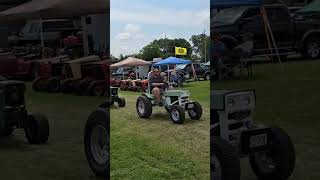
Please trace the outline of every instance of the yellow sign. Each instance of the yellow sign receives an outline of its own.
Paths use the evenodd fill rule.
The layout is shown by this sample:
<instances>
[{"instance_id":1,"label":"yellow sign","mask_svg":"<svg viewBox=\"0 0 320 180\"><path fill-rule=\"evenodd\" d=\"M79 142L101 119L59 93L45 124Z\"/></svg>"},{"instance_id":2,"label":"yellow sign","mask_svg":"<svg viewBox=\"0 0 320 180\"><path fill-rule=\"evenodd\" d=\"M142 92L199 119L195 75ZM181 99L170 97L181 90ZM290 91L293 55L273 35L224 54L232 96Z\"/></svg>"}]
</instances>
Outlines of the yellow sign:
<instances>
[{"instance_id":1,"label":"yellow sign","mask_svg":"<svg viewBox=\"0 0 320 180\"><path fill-rule=\"evenodd\" d=\"M185 48L179 47L175 47L175 54L178 55L187 55L187 49Z\"/></svg>"}]
</instances>

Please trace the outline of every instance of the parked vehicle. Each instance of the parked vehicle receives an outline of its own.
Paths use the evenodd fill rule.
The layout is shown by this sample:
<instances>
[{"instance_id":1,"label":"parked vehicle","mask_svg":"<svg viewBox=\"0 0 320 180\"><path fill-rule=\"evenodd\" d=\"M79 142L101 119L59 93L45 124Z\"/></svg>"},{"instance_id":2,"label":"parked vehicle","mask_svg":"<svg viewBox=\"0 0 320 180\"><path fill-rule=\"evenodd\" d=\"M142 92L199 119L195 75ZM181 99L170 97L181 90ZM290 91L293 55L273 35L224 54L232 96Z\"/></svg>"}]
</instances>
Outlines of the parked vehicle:
<instances>
[{"instance_id":1,"label":"parked vehicle","mask_svg":"<svg viewBox=\"0 0 320 180\"><path fill-rule=\"evenodd\" d=\"M194 71L191 64L187 64L177 65L177 67L176 68L178 73L181 72L183 72L186 76L187 74L189 78L193 78L194 76L194 72L195 70L195 74L197 78L202 78L206 80L210 80L210 67L204 65L199 63L195 63L194 65L193 63Z\"/></svg>"},{"instance_id":2,"label":"parked vehicle","mask_svg":"<svg viewBox=\"0 0 320 180\"><path fill-rule=\"evenodd\" d=\"M37 61L35 61L37 68L37 77L33 82L33 83L32 87L34 91L50 92L54 93L55 92L60 92L60 81L64 78L63 73L63 67L65 62L70 60L68 56L59 56L53 58L41 59Z\"/></svg>"},{"instance_id":3,"label":"parked vehicle","mask_svg":"<svg viewBox=\"0 0 320 180\"><path fill-rule=\"evenodd\" d=\"M0 75L8 78L9 79L21 79L19 78L26 79L33 79L35 76L35 68L33 65L32 61L27 58L19 58L15 56L12 52L7 52L5 53L0 53Z\"/></svg>"},{"instance_id":4,"label":"parked vehicle","mask_svg":"<svg viewBox=\"0 0 320 180\"><path fill-rule=\"evenodd\" d=\"M320 42L319 38L320 32L320 20L316 18L305 16L303 17L295 15L294 18L291 18L289 9L286 5L280 4L273 4L269 5L265 5L265 7L271 26L278 50L282 58L286 58L289 53L300 53L305 57L311 59L320 57ZM263 55L274 56L276 51L273 45L270 51L262 18L259 7L252 7L242 6L240 7L236 7L224 9L222 10L214 16L211 21L211 28L213 33L221 33L221 39L225 44L227 48L232 49L241 43L243 34L252 34L255 41L254 44L253 56L258 55Z\"/></svg>"},{"instance_id":5,"label":"parked vehicle","mask_svg":"<svg viewBox=\"0 0 320 180\"><path fill-rule=\"evenodd\" d=\"M81 30L81 27L77 21L72 19L52 19L48 20L42 20L42 25L43 39L45 43L53 44L57 44L59 39L63 36L67 36L69 34L75 33ZM19 33L18 35L13 35L8 38L9 44L13 45L17 45L36 44L40 44L41 40L41 24L39 20L29 20L31 21L27 21L25 25Z\"/></svg>"}]
</instances>

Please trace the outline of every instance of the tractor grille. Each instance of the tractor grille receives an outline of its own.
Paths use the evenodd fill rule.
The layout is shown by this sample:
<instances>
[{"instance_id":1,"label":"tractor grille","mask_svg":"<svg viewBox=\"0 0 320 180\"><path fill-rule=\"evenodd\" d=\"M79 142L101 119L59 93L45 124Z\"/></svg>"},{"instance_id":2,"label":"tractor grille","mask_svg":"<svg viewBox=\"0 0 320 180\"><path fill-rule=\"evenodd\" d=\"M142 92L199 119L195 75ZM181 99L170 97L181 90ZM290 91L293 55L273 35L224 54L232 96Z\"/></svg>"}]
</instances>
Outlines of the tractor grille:
<instances>
[{"instance_id":1,"label":"tractor grille","mask_svg":"<svg viewBox=\"0 0 320 180\"><path fill-rule=\"evenodd\" d=\"M9 87L8 85L5 91L5 105L11 107L25 106L23 105L25 104L24 97L24 92L25 90L23 86L15 85L10 85Z\"/></svg>"},{"instance_id":2,"label":"tractor grille","mask_svg":"<svg viewBox=\"0 0 320 180\"><path fill-rule=\"evenodd\" d=\"M116 96L118 93L118 89L116 88L112 88L111 90L111 94L112 96Z\"/></svg>"},{"instance_id":3,"label":"tractor grille","mask_svg":"<svg viewBox=\"0 0 320 180\"><path fill-rule=\"evenodd\" d=\"M236 120L240 121L248 117L249 115L250 117L251 111L249 110L245 110L247 111L240 111L232 113L229 113L228 115L228 119L231 120Z\"/></svg>"}]
</instances>

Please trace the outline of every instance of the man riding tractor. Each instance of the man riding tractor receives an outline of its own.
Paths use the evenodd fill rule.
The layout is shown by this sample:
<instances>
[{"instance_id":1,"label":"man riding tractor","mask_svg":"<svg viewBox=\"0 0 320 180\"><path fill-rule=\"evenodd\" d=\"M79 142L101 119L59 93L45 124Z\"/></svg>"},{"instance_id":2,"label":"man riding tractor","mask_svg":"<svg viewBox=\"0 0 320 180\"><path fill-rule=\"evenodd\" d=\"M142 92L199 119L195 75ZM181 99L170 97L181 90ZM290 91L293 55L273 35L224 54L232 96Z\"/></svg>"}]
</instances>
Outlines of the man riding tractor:
<instances>
[{"instance_id":1,"label":"man riding tractor","mask_svg":"<svg viewBox=\"0 0 320 180\"><path fill-rule=\"evenodd\" d=\"M189 91L185 90L175 90L171 87L167 88L167 83L164 77L161 76L159 70L155 68L155 69L147 75L149 80L147 93L145 93L137 99L136 105L136 109L138 114L141 118L149 118L151 115L153 106L165 107L165 108L170 114L171 119L174 123L178 124L182 124L185 119L185 111L187 111L191 119L196 120L200 119L202 115L202 109L201 105L197 102L193 102L189 100L190 95Z\"/></svg>"}]
</instances>

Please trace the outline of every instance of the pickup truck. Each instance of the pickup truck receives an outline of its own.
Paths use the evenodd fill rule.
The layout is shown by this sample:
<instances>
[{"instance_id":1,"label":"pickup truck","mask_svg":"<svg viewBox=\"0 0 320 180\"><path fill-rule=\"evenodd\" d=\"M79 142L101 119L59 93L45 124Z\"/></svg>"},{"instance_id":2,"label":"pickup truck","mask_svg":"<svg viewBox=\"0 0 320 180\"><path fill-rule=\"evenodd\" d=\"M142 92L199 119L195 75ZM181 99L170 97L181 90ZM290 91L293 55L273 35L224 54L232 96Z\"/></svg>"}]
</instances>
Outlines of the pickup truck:
<instances>
[{"instance_id":1,"label":"pickup truck","mask_svg":"<svg viewBox=\"0 0 320 180\"><path fill-rule=\"evenodd\" d=\"M313 16L296 13L292 18L288 6L281 4L267 4L265 7L272 31L281 57L286 58L288 54L295 53L301 53L306 59L314 59L320 57L320 21L319 16ZM267 56L274 56L276 51L272 45L272 51L270 51L264 26L264 22L263 22L259 7L240 6L231 8L223 9L213 16L211 20L211 32L221 34L221 40L225 43L226 47L231 49L242 43L242 36L247 33L253 34L254 44L254 48L252 54L254 56L262 55Z\"/></svg>"},{"instance_id":2,"label":"pickup truck","mask_svg":"<svg viewBox=\"0 0 320 180\"><path fill-rule=\"evenodd\" d=\"M58 43L58 40L63 37L60 36L66 36L72 33L76 33L80 31L81 27L78 21L70 19L46 19L48 20L43 20L42 23L43 39L45 43ZM9 44L12 46L31 44L40 44L41 40L41 28L40 21L38 20L28 20L24 26L18 34L12 34L12 35L8 37Z\"/></svg>"}]
</instances>

